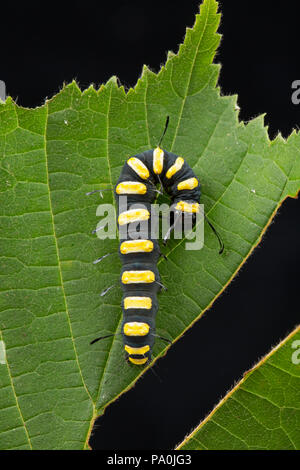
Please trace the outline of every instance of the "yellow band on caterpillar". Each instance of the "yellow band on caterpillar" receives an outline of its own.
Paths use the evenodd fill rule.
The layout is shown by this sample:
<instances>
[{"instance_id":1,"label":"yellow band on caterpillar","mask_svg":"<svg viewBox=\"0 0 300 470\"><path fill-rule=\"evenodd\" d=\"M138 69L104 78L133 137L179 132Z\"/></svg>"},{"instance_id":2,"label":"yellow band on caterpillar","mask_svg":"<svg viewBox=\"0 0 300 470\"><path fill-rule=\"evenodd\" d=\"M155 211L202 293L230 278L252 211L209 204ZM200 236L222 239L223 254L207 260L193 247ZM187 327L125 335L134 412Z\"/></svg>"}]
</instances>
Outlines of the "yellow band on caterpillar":
<instances>
[{"instance_id":1,"label":"yellow band on caterpillar","mask_svg":"<svg viewBox=\"0 0 300 470\"><path fill-rule=\"evenodd\" d=\"M140 322L129 322L124 324L123 330L125 335L128 336L144 336L148 334L150 328L148 324Z\"/></svg>"},{"instance_id":2,"label":"yellow band on caterpillar","mask_svg":"<svg viewBox=\"0 0 300 470\"><path fill-rule=\"evenodd\" d=\"M135 157L132 157L127 160L127 164L143 179L148 179L150 175L149 172L148 168L145 165L141 160Z\"/></svg>"},{"instance_id":3,"label":"yellow band on caterpillar","mask_svg":"<svg viewBox=\"0 0 300 470\"><path fill-rule=\"evenodd\" d=\"M163 169L164 158L164 154L163 150L158 147L153 151L153 170L155 174L161 174Z\"/></svg>"},{"instance_id":4,"label":"yellow band on caterpillar","mask_svg":"<svg viewBox=\"0 0 300 470\"><path fill-rule=\"evenodd\" d=\"M155 275L152 271L148 270L144 271L124 271L122 275L122 284L141 283L151 283L155 281Z\"/></svg>"},{"instance_id":5,"label":"yellow band on caterpillar","mask_svg":"<svg viewBox=\"0 0 300 470\"><path fill-rule=\"evenodd\" d=\"M137 297L126 297L124 300L124 309L136 308L141 309L151 309L152 307L152 299L149 297L141 297L135 296Z\"/></svg>"},{"instance_id":6,"label":"yellow band on caterpillar","mask_svg":"<svg viewBox=\"0 0 300 470\"><path fill-rule=\"evenodd\" d=\"M148 210L144 209L131 209L120 214L118 218L118 221L119 225L123 225L128 224L134 222L148 220L150 216L150 214Z\"/></svg>"},{"instance_id":7,"label":"yellow band on caterpillar","mask_svg":"<svg viewBox=\"0 0 300 470\"><path fill-rule=\"evenodd\" d=\"M150 240L130 240L128 241L122 242L120 246L120 252L123 254L135 253L142 252L149 252L153 251L153 242Z\"/></svg>"},{"instance_id":8,"label":"yellow band on caterpillar","mask_svg":"<svg viewBox=\"0 0 300 470\"><path fill-rule=\"evenodd\" d=\"M176 210L181 210L179 211L193 213L199 212L199 204L197 203L190 203L183 201L179 201L176 206Z\"/></svg>"},{"instance_id":9,"label":"yellow band on caterpillar","mask_svg":"<svg viewBox=\"0 0 300 470\"><path fill-rule=\"evenodd\" d=\"M166 177L169 179L177 172L181 169L184 163L184 159L182 157L178 157L175 162L169 169L166 174Z\"/></svg>"},{"instance_id":10,"label":"yellow band on caterpillar","mask_svg":"<svg viewBox=\"0 0 300 470\"><path fill-rule=\"evenodd\" d=\"M147 188L145 184L137 182L133 182L127 181L128 182L123 182L118 184L116 188L116 193L119 194L144 194L147 192Z\"/></svg>"},{"instance_id":11,"label":"yellow band on caterpillar","mask_svg":"<svg viewBox=\"0 0 300 470\"><path fill-rule=\"evenodd\" d=\"M146 353L146 352L150 350L150 346L148 345L147 345L143 347L136 348L125 345L125 351L129 353L130 354L137 354L142 355Z\"/></svg>"},{"instance_id":12,"label":"yellow band on caterpillar","mask_svg":"<svg viewBox=\"0 0 300 470\"><path fill-rule=\"evenodd\" d=\"M136 359L129 357L129 361L133 363L133 364L140 365L145 364L147 362L148 358Z\"/></svg>"},{"instance_id":13,"label":"yellow band on caterpillar","mask_svg":"<svg viewBox=\"0 0 300 470\"><path fill-rule=\"evenodd\" d=\"M195 178L190 178L188 179L183 181L178 184L177 189L180 190L191 190L197 187L198 185L199 184L197 179Z\"/></svg>"}]
</instances>

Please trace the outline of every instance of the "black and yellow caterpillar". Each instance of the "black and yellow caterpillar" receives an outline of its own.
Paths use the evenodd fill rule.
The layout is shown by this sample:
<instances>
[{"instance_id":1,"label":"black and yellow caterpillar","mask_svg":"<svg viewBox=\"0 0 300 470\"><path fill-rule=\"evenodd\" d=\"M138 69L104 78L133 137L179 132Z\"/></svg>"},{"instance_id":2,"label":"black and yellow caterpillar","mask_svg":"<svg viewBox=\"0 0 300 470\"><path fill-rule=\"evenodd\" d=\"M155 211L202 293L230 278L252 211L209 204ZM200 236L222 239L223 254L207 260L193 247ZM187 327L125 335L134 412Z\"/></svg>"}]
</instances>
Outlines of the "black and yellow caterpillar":
<instances>
[{"instance_id":1,"label":"black and yellow caterpillar","mask_svg":"<svg viewBox=\"0 0 300 470\"><path fill-rule=\"evenodd\" d=\"M122 306L123 312L122 333L127 361L137 365L144 365L150 362L155 338L155 319L158 309L157 293L161 290L162 286L157 266L158 260L162 254L157 239L151 238L151 205L156 197L156 185L160 184L171 198L172 202L171 206L177 218L188 213L192 219L199 210L200 196L200 183L192 169L183 158L160 148L160 143L155 149L146 151L129 158L124 165L114 190L117 207L119 232L124 234L120 237L119 253L122 265L120 281L123 291ZM133 238L129 228L134 224L143 222L147 228L139 232L139 237ZM120 203L121 196L126 196L126 205ZM168 124L168 118L161 141ZM215 229L210 225L216 234Z\"/></svg>"}]
</instances>

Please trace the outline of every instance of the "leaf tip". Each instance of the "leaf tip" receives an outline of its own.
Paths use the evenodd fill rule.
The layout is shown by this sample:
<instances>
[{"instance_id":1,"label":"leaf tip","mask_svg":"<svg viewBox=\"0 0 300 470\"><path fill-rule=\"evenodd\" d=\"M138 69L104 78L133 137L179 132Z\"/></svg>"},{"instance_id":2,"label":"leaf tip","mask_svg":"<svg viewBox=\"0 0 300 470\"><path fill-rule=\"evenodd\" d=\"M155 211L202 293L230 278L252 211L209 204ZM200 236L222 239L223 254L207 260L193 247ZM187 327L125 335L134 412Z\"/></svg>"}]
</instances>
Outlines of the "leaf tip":
<instances>
[{"instance_id":1,"label":"leaf tip","mask_svg":"<svg viewBox=\"0 0 300 470\"><path fill-rule=\"evenodd\" d=\"M145 64L144 63L142 70L141 78L144 74L145 75L150 72L150 71L149 67Z\"/></svg>"},{"instance_id":2,"label":"leaf tip","mask_svg":"<svg viewBox=\"0 0 300 470\"><path fill-rule=\"evenodd\" d=\"M108 84L112 84L113 86L118 87L118 77L115 75L113 75L113 77L112 75L106 83L108 86Z\"/></svg>"},{"instance_id":3,"label":"leaf tip","mask_svg":"<svg viewBox=\"0 0 300 470\"><path fill-rule=\"evenodd\" d=\"M176 55L173 51L169 50L167 54L167 61L171 60L175 55L176 57Z\"/></svg>"},{"instance_id":4,"label":"leaf tip","mask_svg":"<svg viewBox=\"0 0 300 470\"><path fill-rule=\"evenodd\" d=\"M74 93L79 93L81 94L82 92L80 88L78 83L77 83L76 79L73 79L70 83L66 84L66 82L63 83L63 87L61 91L69 90Z\"/></svg>"},{"instance_id":5,"label":"leaf tip","mask_svg":"<svg viewBox=\"0 0 300 470\"><path fill-rule=\"evenodd\" d=\"M95 86L93 83L89 85L89 87L84 90L83 89L82 95L86 95L97 94L97 92L95 88Z\"/></svg>"}]
</instances>

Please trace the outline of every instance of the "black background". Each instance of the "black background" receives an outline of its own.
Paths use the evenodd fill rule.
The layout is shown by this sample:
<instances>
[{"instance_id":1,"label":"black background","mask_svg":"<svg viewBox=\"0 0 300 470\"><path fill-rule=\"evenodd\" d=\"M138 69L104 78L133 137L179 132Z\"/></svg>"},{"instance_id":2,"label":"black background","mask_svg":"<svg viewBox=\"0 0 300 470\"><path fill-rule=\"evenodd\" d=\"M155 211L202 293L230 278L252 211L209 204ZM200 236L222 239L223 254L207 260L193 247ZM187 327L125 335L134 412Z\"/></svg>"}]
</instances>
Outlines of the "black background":
<instances>
[{"instance_id":1,"label":"black background","mask_svg":"<svg viewBox=\"0 0 300 470\"><path fill-rule=\"evenodd\" d=\"M172 449L203 418L242 375L248 369L299 322L299 296L300 224L299 215L300 201L289 199L284 204L260 244L233 282L203 317L154 367L157 377L149 370L132 390L108 407L103 417L97 421L90 443L94 449ZM1 5L0 43L1 47L0 79L6 81L7 91L20 105L34 107L41 104L59 90L63 83L76 78L83 90L92 83L98 86L115 74L126 87L134 86L145 62L155 72L165 60L167 50L177 51L185 33L185 27L193 25L199 2L191 0L186 2L162 1L158 2L122 1L106 4L100 0L96 3L88 2L55 2L11 4ZM300 107L291 103L292 81L300 78L299 55L299 24L300 4L285 2L243 0L243 2L220 2L223 17L220 32L224 35L215 61L222 64L219 83L223 94L239 94L240 118L246 121L262 113L266 113L265 121L273 138L280 130L284 137L300 124Z\"/></svg>"}]
</instances>

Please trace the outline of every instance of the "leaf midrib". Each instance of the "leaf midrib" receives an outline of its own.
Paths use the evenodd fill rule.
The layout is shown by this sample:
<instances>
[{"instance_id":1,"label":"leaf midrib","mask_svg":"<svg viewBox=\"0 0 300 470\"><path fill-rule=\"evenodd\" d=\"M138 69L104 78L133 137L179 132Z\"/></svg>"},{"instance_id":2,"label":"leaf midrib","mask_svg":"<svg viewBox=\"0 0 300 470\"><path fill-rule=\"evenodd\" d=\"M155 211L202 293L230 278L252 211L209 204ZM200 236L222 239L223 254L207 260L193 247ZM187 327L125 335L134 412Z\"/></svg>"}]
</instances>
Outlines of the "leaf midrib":
<instances>
[{"instance_id":1,"label":"leaf midrib","mask_svg":"<svg viewBox=\"0 0 300 470\"><path fill-rule=\"evenodd\" d=\"M104 379L106 370L109 363L109 361L116 337L116 334L112 339L111 345L109 346L108 351L101 376L99 379L99 384L95 402L94 404L95 410L100 396L102 387L102 383ZM107 134L106 141L107 139L106 154L107 160L109 173L110 181L111 186L113 187L112 177L109 156L109 116L111 105L112 89L112 85L110 88L110 93L107 111ZM117 332L121 322L122 318L122 313L120 313L115 332ZM116 203L113 195L113 201L115 217L117 217L116 212L117 208L116 207ZM117 231L117 233L119 239L119 234Z\"/></svg>"}]
</instances>

